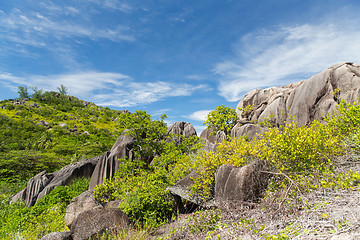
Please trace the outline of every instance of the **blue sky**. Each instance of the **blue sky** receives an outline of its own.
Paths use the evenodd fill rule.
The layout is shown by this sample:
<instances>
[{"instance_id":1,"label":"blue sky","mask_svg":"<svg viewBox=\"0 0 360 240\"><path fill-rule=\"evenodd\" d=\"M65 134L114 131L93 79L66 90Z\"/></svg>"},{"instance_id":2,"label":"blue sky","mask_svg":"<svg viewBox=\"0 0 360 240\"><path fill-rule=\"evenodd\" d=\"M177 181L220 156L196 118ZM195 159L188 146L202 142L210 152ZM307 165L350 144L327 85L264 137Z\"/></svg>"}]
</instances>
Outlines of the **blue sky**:
<instances>
[{"instance_id":1,"label":"blue sky","mask_svg":"<svg viewBox=\"0 0 360 240\"><path fill-rule=\"evenodd\" d=\"M44 90L56 90L61 84L67 86L69 94L114 109L145 110L155 118L166 112L168 124L177 121L189 121L201 132L203 119L209 111L222 104L235 107L242 96L252 89L283 85L305 79L335 63L348 61L360 63L360 2L355 0L260 0L256 1L244 0L180 0L176 1L162 0L155 1L151 0L14 0L0 2L0 99L16 98L18 85L29 87L35 86Z\"/></svg>"}]
</instances>

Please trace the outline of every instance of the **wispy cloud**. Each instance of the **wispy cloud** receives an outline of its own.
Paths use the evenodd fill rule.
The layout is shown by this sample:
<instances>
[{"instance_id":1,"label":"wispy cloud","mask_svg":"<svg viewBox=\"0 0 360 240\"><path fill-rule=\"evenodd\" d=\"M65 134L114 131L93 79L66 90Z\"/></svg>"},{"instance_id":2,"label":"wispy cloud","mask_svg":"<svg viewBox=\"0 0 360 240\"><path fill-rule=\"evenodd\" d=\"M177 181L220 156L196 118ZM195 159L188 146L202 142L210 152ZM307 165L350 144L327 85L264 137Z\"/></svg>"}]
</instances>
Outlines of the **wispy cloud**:
<instances>
[{"instance_id":1,"label":"wispy cloud","mask_svg":"<svg viewBox=\"0 0 360 240\"><path fill-rule=\"evenodd\" d=\"M148 104L159 101L166 98L171 97L190 96L193 92L197 90L206 89L206 85L201 85L177 84L169 82L164 82L160 81L154 82L138 82L130 81L122 88L116 89L112 94L98 95L97 94L96 99L99 105L104 105L122 107L131 107L144 104Z\"/></svg>"},{"instance_id":2,"label":"wispy cloud","mask_svg":"<svg viewBox=\"0 0 360 240\"><path fill-rule=\"evenodd\" d=\"M219 94L224 97L229 101L238 101L244 94L252 89L285 84L309 77L310 75L321 71L333 64L345 61L360 61L360 25L357 24L360 20L359 16L351 16L353 20L344 22L335 22L336 17L325 20L319 24L305 24L293 26L280 26L273 30L263 30L249 34L243 37L239 43L235 56L227 61L218 63L214 69L216 73L220 75L221 79L219 86Z\"/></svg>"},{"instance_id":3,"label":"wispy cloud","mask_svg":"<svg viewBox=\"0 0 360 240\"><path fill-rule=\"evenodd\" d=\"M0 73L0 78L7 86L11 86L11 90L15 91L16 87L20 85L29 86L36 86L41 89L46 90L56 90L58 86L63 85L68 87L69 94L85 98L89 101L92 101L99 105L113 106L118 107L132 107L156 102L169 97L189 96L198 90L206 89L206 85L199 85L179 84L159 81L155 82L138 82L127 76L119 73L103 72L89 71L79 73L54 75L44 76L34 75L22 77L17 76L7 73Z\"/></svg>"},{"instance_id":4,"label":"wispy cloud","mask_svg":"<svg viewBox=\"0 0 360 240\"><path fill-rule=\"evenodd\" d=\"M202 110L194 112L193 113L187 116L184 116L190 119L198 121L203 121L201 122L205 121L206 118L208 114L211 110Z\"/></svg>"},{"instance_id":5,"label":"wispy cloud","mask_svg":"<svg viewBox=\"0 0 360 240\"><path fill-rule=\"evenodd\" d=\"M43 41L44 37L57 40L66 38L77 37L83 37L94 40L99 39L107 39L113 41L119 41L124 40L129 41L133 41L134 37L126 33L128 29L127 27L120 25L114 26L107 28L99 28L86 24L79 24L67 19L59 20L54 20L37 12L23 12L19 9L15 9L9 14L2 14L0 17L0 23L2 27L1 32L9 34L7 36L3 36L9 41L14 41L26 45L30 44L31 46L40 47L45 45L45 42Z\"/></svg>"}]
</instances>

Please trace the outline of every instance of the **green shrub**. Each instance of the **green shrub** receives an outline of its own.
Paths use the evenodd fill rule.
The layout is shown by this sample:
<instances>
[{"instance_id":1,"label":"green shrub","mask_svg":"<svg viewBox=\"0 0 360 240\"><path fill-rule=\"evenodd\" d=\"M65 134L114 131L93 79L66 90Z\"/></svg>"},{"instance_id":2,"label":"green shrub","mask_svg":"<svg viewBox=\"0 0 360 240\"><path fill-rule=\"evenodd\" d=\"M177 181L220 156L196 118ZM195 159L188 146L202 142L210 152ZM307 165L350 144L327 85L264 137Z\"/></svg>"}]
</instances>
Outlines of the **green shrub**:
<instances>
[{"instance_id":1,"label":"green shrub","mask_svg":"<svg viewBox=\"0 0 360 240\"><path fill-rule=\"evenodd\" d=\"M120 208L135 222L144 227L149 228L158 226L168 221L176 212L173 201L170 195L166 190L169 185L173 185L176 181L187 175L195 165L192 155L188 155L184 153L184 149L192 149L197 147L197 141L184 142L178 146L172 143L168 143L164 142L163 150L163 154L155 158L150 166L145 167L137 161L131 161L127 159L120 159L121 168L115 174L113 179L105 181L105 183L96 187L94 195L96 199L102 202L117 199L122 201Z\"/></svg>"},{"instance_id":2,"label":"green shrub","mask_svg":"<svg viewBox=\"0 0 360 240\"><path fill-rule=\"evenodd\" d=\"M1 219L0 232L0 239L5 239L39 239L43 236L49 233L54 232L69 231L64 222L64 218L66 207L72 199L87 190L90 179L85 179L81 178L76 180L70 186L60 186L54 189L51 193L40 199L36 205L32 207L26 207L23 203L19 202L10 205L8 204L11 194L0 194L0 215ZM15 192L19 189L16 183L12 184L6 183L7 186L14 186Z\"/></svg>"},{"instance_id":3,"label":"green shrub","mask_svg":"<svg viewBox=\"0 0 360 240\"><path fill-rule=\"evenodd\" d=\"M217 107L207 115L207 117L203 124L207 126L207 127L211 127L215 129L215 131L222 131L226 133L227 134L229 134L234 125L235 125L238 118L236 111L231 107L226 107L223 105Z\"/></svg>"}]
</instances>

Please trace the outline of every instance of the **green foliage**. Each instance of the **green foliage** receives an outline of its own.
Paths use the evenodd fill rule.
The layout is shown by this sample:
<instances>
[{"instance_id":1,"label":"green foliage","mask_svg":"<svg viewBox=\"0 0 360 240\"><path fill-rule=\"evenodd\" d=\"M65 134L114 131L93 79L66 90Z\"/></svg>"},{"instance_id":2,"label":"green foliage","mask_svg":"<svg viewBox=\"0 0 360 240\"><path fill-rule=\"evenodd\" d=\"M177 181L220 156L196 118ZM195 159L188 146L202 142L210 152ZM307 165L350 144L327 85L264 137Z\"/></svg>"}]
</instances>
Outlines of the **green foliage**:
<instances>
[{"instance_id":1,"label":"green foliage","mask_svg":"<svg viewBox=\"0 0 360 240\"><path fill-rule=\"evenodd\" d=\"M0 180L13 181L28 179L40 171L45 170L52 172L73 161L89 158L99 155L110 149L119 134L117 129L115 120L121 113L117 111L95 106L94 104L87 103L74 97L53 92L43 92L35 87L33 87L34 93L31 99L21 104L13 104L12 100L5 100L1 102L7 109L0 109ZM44 120L49 123L48 127L42 126L38 124L40 120ZM96 116L95 121L89 122L90 116ZM58 126L61 122L65 127ZM86 130L89 134L83 134ZM76 153L76 160L74 157Z\"/></svg>"},{"instance_id":2,"label":"green foliage","mask_svg":"<svg viewBox=\"0 0 360 240\"><path fill-rule=\"evenodd\" d=\"M238 118L236 111L231 107L226 107L223 105L216 107L215 110L211 111L208 115L206 119L203 124L207 126L207 127L211 127L215 129L215 131L223 131L227 134L229 134L233 126L235 125Z\"/></svg>"},{"instance_id":3,"label":"green foliage","mask_svg":"<svg viewBox=\"0 0 360 240\"><path fill-rule=\"evenodd\" d=\"M27 207L22 203L18 202L10 205L7 203L10 199L11 193L18 191L17 184L1 183L8 187L15 186L14 191L9 192L7 189L5 194L0 194L0 238L5 240L8 239L39 239L45 235L52 232L68 231L68 229L65 225L64 220L65 210L71 199L77 196L81 193L87 190L90 179L77 179L69 186L60 186L54 189L51 193L40 199L36 205L32 207Z\"/></svg>"},{"instance_id":4,"label":"green foliage","mask_svg":"<svg viewBox=\"0 0 360 240\"><path fill-rule=\"evenodd\" d=\"M59 87L56 88L58 89L60 94L63 95L67 95L68 88L66 86L62 85Z\"/></svg>"},{"instance_id":5,"label":"green foliage","mask_svg":"<svg viewBox=\"0 0 360 240\"><path fill-rule=\"evenodd\" d=\"M242 113L241 115L244 117L250 114L254 109L254 105L250 104L242 108L239 108L239 109Z\"/></svg>"},{"instance_id":6,"label":"green foliage","mask_svg":"<svg viewBox=\"0 0 360 240\"><path fill-rule=\"evenodd\" d=\"M259 138L252 141L247 141L241 138L219 144L216 153L207 153L199 154L197 160L198 172L200 176L195 182L193 192L201 193L205 198L211 194L214 183L214 173L219 166L226 163L233 164L237 166L243 166L252 159L256 159L265 160L277 176L273 181L277 183L274 189L287 186L291 183L291 179L299 181L307 176L321 176L325 173L331 172L332 166L332 159L337 156L344 154L342 142L343 137L346 133L345 126L357 126L358 119L353 117L355 115L343 109L349 105L340 105L339 111L348 115L337 115L329 119L329 124L322 124L316 120L307 126L298 127L295 122L288 124L279 128L271 128ZM358 107L353 107L352 112L357 112ZM304 184L304 188L309 187L309 183Z\"/></svg>"},{"instance_id":7,"label":"green foliage","mask_svg":"<svg viewBox=\"0 0 360 240\"><path fill-rule=\"evenodd\" d=\"M192 156L184 153L183 149L192 149L197 146L197 141L193 141L185 142L178 146L170 142L164 142L162 154L154 159L150 166L144 167L136 161L131 161L127 159L121 159L121 169L117 172L112 180L106 181L103 185L97 186L94 196L100 201L108 201L114 199L118 199L122 200L120 207L133 221L138 223L143 227L149 228L158 226L168 221L176 212L173 201L169 193L165 189L189 173L194 167L194 162Z\"/></svg>"},{"instance_id":8,"label":"green foliage","mask_svg":"<svg viewBox=\"0 0 360 240\"><path fill-rule=\"evenodd\" d=\"M35 86L33 86L31 87L34 93L30 96L33 98L40 99L42 97L43 91L42 89L39 89Z\"/></svg>"},{"instance_id":9,"label":"green foliage","mask_svg":"<svg viewBox=\"0 0 360 240\"><path fill-rule=\"evenodd\" d=\"M167 129L166 123L163 122L167 115L162 115L160 120L152 120L151 116L144 111L137 111L132 114L123 114L118 117L118 127L121 131L126 129L128 130L127 134L131 136L135 139L134 148L135 153L137 158L141 160L141 163L148 165L152 160L153 156L160 155L163 151L164 142L162 140L169 136Z\"/></svg>"},{"instance_id":10,"label":"green foliage","mask_svg":"<svg viewBox=\"0 0 360 240\"><path fill-rule=\"evenodd\" d=\"M29 95L27 87L19 86L18 85L18 90L19 98L21 99L30 97L29 96Z\"/></svg>"},{"instance_id":11,"label":"green foliage","mask_svg":"<svg viewBox=\"0 0 360 240\"><path fill-rule=\"evenodd\" d=\"M336 134L340 136L345 137L349 135L351 133L357 131L360 125L360 107L358 104L354 103L349 103L343 100L341 100L339 105L334 114L332 115L328 115L325 120L328 124L336 130Z\"/></svg>"}]
</instances>

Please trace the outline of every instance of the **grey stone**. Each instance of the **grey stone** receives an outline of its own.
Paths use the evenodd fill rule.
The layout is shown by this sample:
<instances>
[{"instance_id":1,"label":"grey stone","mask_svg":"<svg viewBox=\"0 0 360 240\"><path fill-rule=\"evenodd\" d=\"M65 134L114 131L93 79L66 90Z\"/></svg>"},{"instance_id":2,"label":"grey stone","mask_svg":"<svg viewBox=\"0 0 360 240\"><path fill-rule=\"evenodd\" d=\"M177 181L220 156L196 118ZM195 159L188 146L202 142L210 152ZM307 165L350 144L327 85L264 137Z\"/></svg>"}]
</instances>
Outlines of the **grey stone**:
<instances>
[{"instance_id":1,"label":"grey stone","mask_svg":"<svg viewBox=\"0 0 360 240\"><path fill-rule=\"evenodd\" d=\"M174 196L177 207L180 212L185 212L190 211L190 209L182 205L182 201L180 200L182 199L186 200L196 205L196 206L209 207L213 206L213 202L211 201L211 197L210 199L206 201L201 197L195 194L191 194L191 188L194 183L193 179L195 179L198 177L197 170L193 170L192 172L177 182L173 186L169 186L166 190L167 190ZM191 209L194 206L190 206Z\"/></svg>"},{"instance_id":2,"label":"grey stone","mask_svg":"<svg viewBox=\"0 0 360 240\"><path fill-rule=\"evenodd\" d=\"M41 240L72 240L71 233L70 231L66 232L56 232L50 233L41 238Z\"/></svg>"},{"instance_id":3,"label":"grey stone","mask_svg":"<svg viewBox=\"0 0 360 240\"><path fill-rule=\"evenodd\" d=\"M180 121L181 122L176 122L169 126L168 128L168 132L174 135L180 135L185 137L196 136L197 134L195 129L191 123Z\"/></svg>"},{"instance_id":4,"label":"grey stone","mask_svg":"<svg viewBox=\"0 0 360 240\"><path fill-rule=\"evenodd\" d=\"M65 223L71 230L71 226L73 222L77 217L80 213L90 210L98 206L102 205L95 200L94 201L93 194L94 190L89 190L84 192L78 196L72 199L66 209L65 218Z\"/></svg>"},{"instance_id":5,"label":"grey stone","mask_svg":"<svg viewBox=\"0 0 360 240\"><path fill-rule=\"evenodd\" d=\"M67 127L69 126L65 123L59 123L59 126L62 127Z\"/></svg>"},{"instance_id":6,"label":"grey stone","mask_svg":"<svg viewBox=\"0 0 360 240\"><path fill-rule=\"evenodd\" d=\"M34 177L29 180L27 187L18 193L12 198L10 202L12 203L18 200L25 201L26 205L30 206L34 205L37 201L52 191L55 187L59 186L68 185L75 179L81 177L90 177L92 174L98 161L105 157L108 153L89 159L68 165L59 170L55 172L47 175L45 171L38 174Z\"/></svg>"},{"instance_id":7,"label":"grey stone","mask_svg":"<svg viewBox=\"0 0 360 240\"><path fill-rule=\"evenodd\" d=\"M49 126L49 123L44 120L42 120L37 124L39 125L47 127Z\"/></svg>"},{"instance_id":8,"label":"grey stone","mask_svg":"<svg viewBox=\"0 0 360 240\"><path fill-rule=\"evenodd\" d=\"M256 89L246 94L238 104L236 110L240 120L256 122L269 121L275 126L283 125L293 120L297 122L298 126L302 126L309 123L314 120L323 121L325 116L332 113L341 99L350 102L358 102L360 95L360 65L352 63L340 63L331 66L322 72L317 74L306 80L280 87L273 87L265 89ZM244 109L252 104L253 108L251 111L244 111Z\"/></svg>"},{"instance_id":9,"label":"grey stone","mask_svg":"<svg viewBox=\"0 0 360 240\"><path fill-rule=\"evenodd\" d=\"M96 208L80 213L72 224L71 229L73 240L79 240L96 239L100 239L101 235L109 231L113 231L120 227L125 227L129 225L130 221L126 214L119 209L111 208L96 207Z\"/></svg>"},{"instance_id":10,"label":"grey stone","mask_svg":"<svg viewBox=\"0 0 360 240\"><path fill-rule=\"evenodd\" d=\"M253 162L242 167L236 167L232 165L228 164L223 165L216 171L215 178L215 190L214 192L216 204L218 206L232 207L237 205L256 201L261 198L268 185L269 175L265 170L267 169L263 161L257 160Z\"/></svg>"},{"instance_id":11,"label":"grey stone","mask_svg":"<svg viewBox=\"0 0 360 240\"><path fill-rule=\"evenodd\" d=\"M260 135L267 131L267 128L263 127L258 124L248 124L242 125L238 123L238 124L235 125L231 131L231 137L233 138L242 137L246 137L249 139L254 139L258 136L256 135Z\"/></svg>"},{"instance_id":12,"label":"grey stone","mask_svg":"<svg viewBox=\"0 0 360 240\"><path fill-rule=\"evenodd\" d=\"M120 163L117 159L126 158L132 159L133 157L132 149L134 140L131 136L127 135L127 130L125 130L118 138L108 155L103 157L96 166L90 180L89 189L93 189L95 186L103 183L105 179L111 179L119 168Z\"/></svg>"},{"instance_id":13,"label":"grey stone","mask_svg":"<svg viewBox=\"0 0 360 240\"><path fill-rule=\"evenodd\" d=\"M206 128L205 131L204 129L200 135L200 138L203 139L204 143L204 150L208 152L209 151L216 151L216 145L226 140L226 134L222 131L214 131L214 128Z\"/></svg>"}]
</instances>

